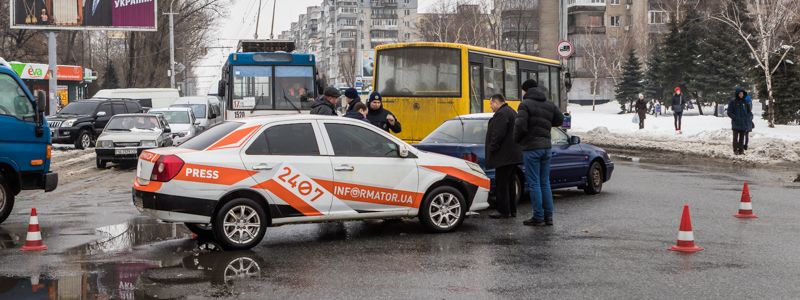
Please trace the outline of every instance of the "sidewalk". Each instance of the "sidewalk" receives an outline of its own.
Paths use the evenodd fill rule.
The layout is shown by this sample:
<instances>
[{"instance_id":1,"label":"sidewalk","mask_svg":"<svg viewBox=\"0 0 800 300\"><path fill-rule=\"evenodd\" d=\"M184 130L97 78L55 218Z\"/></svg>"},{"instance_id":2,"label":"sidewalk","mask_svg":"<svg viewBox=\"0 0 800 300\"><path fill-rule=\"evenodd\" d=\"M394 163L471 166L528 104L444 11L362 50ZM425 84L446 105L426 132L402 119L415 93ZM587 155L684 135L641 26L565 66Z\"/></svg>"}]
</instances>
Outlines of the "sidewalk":
<instances>
[{"instance_id":1,"label":"sidewalk","mask_svg":"<svg viewBox=\"0 0 800 300\"><path fill-rule=\"evenodd\" d=\"M762 112L760 104L756 103L754 108L755 120L755 129L750 135L749 149L744 156L734 156L731 145L732 134L730 127L730 118L713 117L713 107L707 107L705 116L700 116L697 109L685 111L682 126L683 134L677 135L674 130L672 112L656 117L648 114L645 123L645 129L639 130L638 124L632 122L633 114L618 115L620 105L616 102L596 106L596 111L592 111L591 106L570 105L568 109L572 114L572 128L569 133L581 136L584 141L601 146L609 146L648 151L670 151L716 158L724 158L740 162L763 163L800 163L800 126L777 125L773 128L769 128L766 121L760 118Z\"/></svg>"}]
</instances>

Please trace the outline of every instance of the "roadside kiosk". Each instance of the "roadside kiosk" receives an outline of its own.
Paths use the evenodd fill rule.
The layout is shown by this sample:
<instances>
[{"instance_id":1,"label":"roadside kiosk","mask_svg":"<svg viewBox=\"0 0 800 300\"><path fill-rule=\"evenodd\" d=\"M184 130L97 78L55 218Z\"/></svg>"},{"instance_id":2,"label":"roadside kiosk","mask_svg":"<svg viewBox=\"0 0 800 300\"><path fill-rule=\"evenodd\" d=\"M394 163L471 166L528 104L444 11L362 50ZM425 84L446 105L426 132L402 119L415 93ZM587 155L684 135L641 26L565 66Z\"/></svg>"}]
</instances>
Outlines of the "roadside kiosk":
<instances>
[{"instance_id":1,"label":"roadside kiosk","mask_svg":"<svg viewBox=\"0 0 800 300\"><path fill-rule=\"evenodd\" d=\"M97 77L91 69L70 65L57 65L57 77L58 89L56 93L60 100L61 107L65 106L70 102L88 98L88 84L97 79ZM43 91L49 98L49 87L48 83L49 77L49 66L45 64L14 62L10 62L11 68L23 81L34 94L38 91ZM50 111L48 106L45 111Z\"/></svg>"}]
</instances>

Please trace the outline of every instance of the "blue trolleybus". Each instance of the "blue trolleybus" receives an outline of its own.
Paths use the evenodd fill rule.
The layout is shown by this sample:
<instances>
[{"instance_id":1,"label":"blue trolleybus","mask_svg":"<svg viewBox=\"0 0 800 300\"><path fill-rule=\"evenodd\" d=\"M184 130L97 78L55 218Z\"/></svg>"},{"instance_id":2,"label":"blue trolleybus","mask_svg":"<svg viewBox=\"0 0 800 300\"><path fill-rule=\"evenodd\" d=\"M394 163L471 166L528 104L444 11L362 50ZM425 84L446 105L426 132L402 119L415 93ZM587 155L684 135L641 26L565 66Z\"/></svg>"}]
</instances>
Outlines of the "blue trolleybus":
<instances>
[{"instance_id":1,"label":"blue trolleybus","mask_svg":"<svg viewBox=\"0 0 800 300\"><path fill-rule=\"evenodd\" d=\"M222 70L222 76L218 88L218 96L224 100L226 109L225 120L231 120L261 115L303 113L307 113L319 92L315 56L311 54L291 53L294 49L294 43L290 41L260 40L239 41L236 52L230 54Z\"/></svg>"}]
</instances>

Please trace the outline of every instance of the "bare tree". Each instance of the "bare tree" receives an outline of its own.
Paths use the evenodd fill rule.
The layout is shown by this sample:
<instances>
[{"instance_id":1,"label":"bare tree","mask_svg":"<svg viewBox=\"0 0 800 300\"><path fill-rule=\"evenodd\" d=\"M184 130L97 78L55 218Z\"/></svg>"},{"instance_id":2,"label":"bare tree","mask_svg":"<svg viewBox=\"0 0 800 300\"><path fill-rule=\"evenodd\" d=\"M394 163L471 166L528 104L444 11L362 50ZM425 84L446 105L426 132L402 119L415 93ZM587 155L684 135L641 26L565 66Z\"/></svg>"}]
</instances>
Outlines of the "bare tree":
<instances>
[{"instance_id":1,"label":"bare tree","mask_svg":"<svg viewBox=\"0 0 800 300\"><path fill-rule=\"evenodd\" d=\"M800 8L800 3L795 0L741 0L747 7L739 7L733 0L725 0L723 8L719 14L712 15L711 18L718 20L729 26L738 33L742 42L747 45L758 67L762 72L768 95L768 119L769 127L774 127L774 111L773 82L772 77L789 52L793 50L798 43L798 35L792 33L791 23ZM749 19L752 19L753 25L747 23L747 9L749 9ZM775 56L781 59L774 60Z\"/></svg>"},{"instance_id":2,"label":"bare tree","mask_svg":"<svg viewBox=\"0 0 800 300\"><path fill-rule=\"evenodd\" d=\"M490 15L485 12L489 10L486 2L477 2L477 4L468 4L464 2L460 2L448 0L439 1L430 9L430 13L422 14L419 21L416 25L418 33L424 41L461 43L486 47L492 47L494 40Z\"/></svg>"},{"instance_id":3,"label":"bare tree","mask_svg":"<svg viewBox=\"0 0 800 300\"><path fill-rule=\"evenodd\" d=\"M338 64L340 76L345 82L348 87L353 87L355 82L357 72L356 63L356 53L353 49L349 49L344 53L339 55L339 66Z\"/></svg>"},{"instance_id":4,"label":"bare tree","mask_svg":"<svg viewBox=\"0 0 800 300\"><path fill-rule=\"evenodd\" d=\"M588 70L591 75L592 80L591 84L592 102L592 110L595 110L597 94L598 94L598 84L600 79L606 77L605 66L604 68L606 54L604 53L606 50L604 46L605 39L597 34L593 34L593 27L585 27L586 33L581 40L579 44L582 46L581 53L581 57L584 69Z\"/></svg>"}]
</instances>

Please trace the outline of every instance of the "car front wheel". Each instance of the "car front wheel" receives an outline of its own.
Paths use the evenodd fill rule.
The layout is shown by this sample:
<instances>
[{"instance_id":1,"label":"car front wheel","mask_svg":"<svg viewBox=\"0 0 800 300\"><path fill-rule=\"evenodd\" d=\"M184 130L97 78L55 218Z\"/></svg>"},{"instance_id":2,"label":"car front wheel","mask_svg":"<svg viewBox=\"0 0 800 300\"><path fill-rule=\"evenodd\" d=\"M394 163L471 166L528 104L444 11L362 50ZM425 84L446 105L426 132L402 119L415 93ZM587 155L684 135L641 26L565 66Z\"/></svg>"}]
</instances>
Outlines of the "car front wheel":
<instances>
[{"instance_id":1,"label":"car front wheel","mask_svg":"<svg viewBox=\"0 0 800 300\"><path fill-rule=\"evenodd\" d=\"M96 167L99 169L106 169L107 161L101 160L98 156L96 159Z\"/></svg>"},{"instance_id":2,"label":"car front wheel","mask_svg":"<svg viewBox=\"0 0 800 300\"><path fill-rule=\"evenodd\" d=\"M10 190L7 182L1 173L0 176L0 224L9 216L11 211L13 208L14 200L14 196Z\"/></svg>"},{"instance_id":3,"label":"car front wheel","mask_svg":"<svg viewBox=\"0 0 800 300\"><path fill-rule=\"evenodd\" d=\"M84 129L80 131L76 138L74 144L77 149L85 149L90 147L91 145L92 139L91 135L89 131L85 129Z\"/></svg>"},{"instance_id":4,"label":"car front wheel","mask_svg":"<svg viewBox=\"0 0 800 300\"><path fill-rule=\"evenodd\" d=\"M602 166L596 161L591 164L588 172L587 181L584 191L586 194L591 195L599 194L602 190L604 179Z\"/></svg>"},{"instance_id":5,"label":"car front wheel","mask_svg":"<svg viewBox=\"0 0 800 300\"><path fill-rule=\"evenodd\" d=\"M454 230L461 225L466 215L467 208L463 195L455 188L448 186L439 186L432 190L423 201L419 218L426 229L433 232L449 232Z\"/></svg>"},{"instance_id":6,"label":"car front wheel","mask_svg":"<svg viewBox=\"0 0 800 300\"><path fill-rule=\"evenodd\" d=\"M238 198L227 202L220 208L215 217L211 229L216 240L225 250L238 250L249 249L260 243L266 231L267 217L261 205L257 202L251 199L245 198Z\"/></svg>"}]
</instances>

